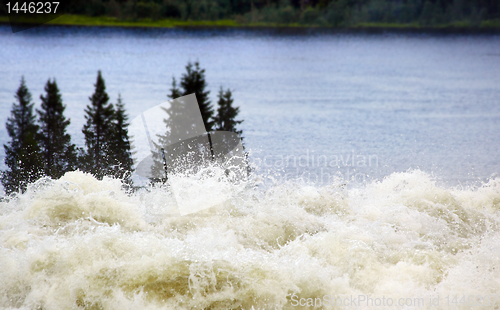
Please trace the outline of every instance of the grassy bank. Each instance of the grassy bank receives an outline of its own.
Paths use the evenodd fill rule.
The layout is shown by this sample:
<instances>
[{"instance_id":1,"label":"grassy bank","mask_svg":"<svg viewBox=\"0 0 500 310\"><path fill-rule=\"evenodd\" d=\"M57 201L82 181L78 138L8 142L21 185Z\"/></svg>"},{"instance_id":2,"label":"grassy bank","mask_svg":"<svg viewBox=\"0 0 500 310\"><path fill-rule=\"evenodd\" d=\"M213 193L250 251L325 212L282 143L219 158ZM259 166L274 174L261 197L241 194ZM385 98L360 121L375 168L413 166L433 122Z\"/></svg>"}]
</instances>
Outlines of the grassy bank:
<instances>
[{"instance_id":1,"label":"grassy bank","mask_svg":"<svg viewBox=\"0 0 500 310\"><path fill-rule=\"evenodd\" d=\"M186 21L169 19L159 20L144 19L132 21L122 20L112 17L100 16L102 17L92 17L81 15L63 15L47 23L49 25L74 26L122 27L166 28L187 27L200 28L211 27L234 28L314 28L348 30L358 30L362 29L367 30L393 30L430 31L434 30L438 31L455 30L491 30L496 32L500 32L500 20L488 20L475 25L468 22L459 22L428 27L419 25L418 23L405 24L387 23L361 23L347 27L334 28L334 27L319 25L311 25L295 23L291 24L267 23L263 22L255 23L238 23L234 20L229 19L213 21ZM0 23L4 24L8 24L9 20L7 16L0 16ZM31 19L24 22L29 23L33 22Z\"/></svg>"}]
</instances>

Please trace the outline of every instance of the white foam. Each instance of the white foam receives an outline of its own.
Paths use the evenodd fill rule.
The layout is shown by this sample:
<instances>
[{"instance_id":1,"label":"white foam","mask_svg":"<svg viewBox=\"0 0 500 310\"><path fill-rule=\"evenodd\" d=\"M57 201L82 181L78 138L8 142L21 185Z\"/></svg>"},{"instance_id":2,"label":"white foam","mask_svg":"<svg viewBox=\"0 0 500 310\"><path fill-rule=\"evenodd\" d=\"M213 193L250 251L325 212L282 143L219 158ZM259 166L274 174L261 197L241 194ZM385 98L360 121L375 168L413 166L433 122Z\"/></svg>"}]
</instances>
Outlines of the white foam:
<instances>
[{"instance_id":1,"label":"white foam","mask_svg":"<svg viewBox=\"0 0 500 310\"><path fill-rule=\"evenodd\" d=\"M122 190L120 181L111 179L98 180L81 172L68 173L59 180L44 179L30 186L26 193L0 202L0 304L1 308L42 309L102 308L107 309L189 309L197 308L228 309L240 308L293 309L292 298L321 298L325 295L343 297L363 295L373 298L424 298L423 309L446 309L445 296L491 295L500 292L500 180L494 178L478 189L439 188L423 171L392 174L384 180L372 183L363 188L347 189L339 183L323 187L314 187L291 182L264 188L247 185L242 191L224 188L224 195L213 189L200 195L204 187L186 186L182 189L188 197L209 197L194 200L201 212L183 216L176 209L178 198L166 186L159 186L129 194ZM430 306L430 299L440 294L440 307ZM357 304L343 308L362 309L373 308ZM459 304L455 308L468 309L467 305ZM494 309L489 305L474 309ZM203 209L203 201L211 206ZM188 181L180 179L178 185Z\"/></svg>"}]
</instances>

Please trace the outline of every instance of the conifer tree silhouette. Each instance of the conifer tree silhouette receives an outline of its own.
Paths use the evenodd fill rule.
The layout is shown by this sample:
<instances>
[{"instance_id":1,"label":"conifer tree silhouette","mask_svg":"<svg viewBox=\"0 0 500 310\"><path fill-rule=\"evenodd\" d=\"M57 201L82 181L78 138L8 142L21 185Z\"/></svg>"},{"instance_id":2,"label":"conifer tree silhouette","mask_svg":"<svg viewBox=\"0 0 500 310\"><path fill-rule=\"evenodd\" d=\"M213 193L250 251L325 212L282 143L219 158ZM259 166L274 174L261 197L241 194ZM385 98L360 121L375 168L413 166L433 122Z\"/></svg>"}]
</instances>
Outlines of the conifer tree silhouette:
<instances>
[{"instance_id":1,"label":"conifer tree silhouette","mask_svg":"<svg viewBox=\"0 0 500 310\"><path fill-rule=\"evenodd\" d=\"M8 119L6 125L7 131L12 140L3 146L6 154L5 161L8 169L2 172L1 181L7 194L19 191L24 192L28 184L35 181L42 176L40 146L36 139L39 134L39 128L35 121L33 110L32 98L23 78L15 96L17 101L12 105L11 115Z\"/></svg>"},{"instance_id":2,"label":"conifer tree silhouette","mask_svg":"<svg viewBox=\"0 0 500 310\"><path fill-rule=\"evenodd\" d=\"M233 100L232 93L228 88L225 92L221 86L218 95L218 108L216 116L214 117L215 129L221 131L227 131L237 133L241 138L242 131L236 128L237 125L243 122L242 120L236 120L236 118L239 113L239 107L233 107Z\"/></svg>"},{"instance_id":3,"label":"conifer tree silhouette","mask_svg":"<svg viewBox=\"0 0 500 310\"><path fill-rule=\"evenodd\" d=\"M205 69L201 69L197 60L195 63L188 62L186 68L186 72L181 78L180 84L182 88L182 96L188 95L194 93L196 96L205 127L207 132L213 130L213 125L214 123L212 118L214 113L214 111L208 96L210 92L207 89L206 91L207 85L205 78ZM174 91L171 92L174 94Z\"/></svg>"},{"instance_id":4,"label":"conifer tree silhouette","mask_svg":"<svg viewBox=\"0 0 500 310\"><path fill-rule=\"evenodd\" d=\"M116 109L113 118L113 123L114 127L111 134L111 139L108 150L109 152L111 168L114 176L123 180L127 183L131 183L131 176L133 163L131 145L128 130L129 123L128 122L128 116L126 113L124 104L120 94L117 100Z\"/></svg>"},{"instance_id":5,"label":"conifer tree silhouette","mask_svg":"<svg viewBox=\"0 0 500 310\"><path fill-rule=\"evenodd\" d=\"M41 152L43 159L43 168L45 175L54 178L60 178L65 172L74 170L77 163L77 157L75 145L71 143L71 137L66 131L71 121L65 118L64 113L65 107L55 79L52 82L49 78L45 86L45 96L40 96L42 102L41 106L41 110L37 110L39 118L40 130L39 136Z\"/></svg>"},{"instance_id":6,"label":"conifer tree silhouette","mask_svg":"<svg viewBox=\"0 0 500 310\"><path fill-rule=\"evenodd\" d=\"M105 83L100 70L98 72L97 81L96 81L94 94L89 98L91 102L85 109L87 123L84 126L82 131L85 137L86 150L81 158L82 168L85 171L91 173L101 180L103 176L112 174L111 167L113 164L112 156L108 156L111 151L113 136L115 128L114 122L115 112L114 106L109 102L109 97L105 89Z\"/></svg>"}]
</instances>

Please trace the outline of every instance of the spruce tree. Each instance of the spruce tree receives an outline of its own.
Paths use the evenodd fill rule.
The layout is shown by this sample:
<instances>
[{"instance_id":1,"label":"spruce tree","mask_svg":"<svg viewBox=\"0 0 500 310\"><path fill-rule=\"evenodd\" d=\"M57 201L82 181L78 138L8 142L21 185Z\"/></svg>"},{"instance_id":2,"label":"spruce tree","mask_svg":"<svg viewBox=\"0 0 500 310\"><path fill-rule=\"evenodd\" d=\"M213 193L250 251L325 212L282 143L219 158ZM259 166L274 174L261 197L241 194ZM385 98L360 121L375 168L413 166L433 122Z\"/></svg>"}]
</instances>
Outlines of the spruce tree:
<instances>
[{"instance_id":1,"label":"spruce tree","mask_svg":"<svg viewBox=\"0 0 500 310\"><path fill-rule=\"evenodd\" d=\"M207 131L213 130L213 125L214 123L212 119L214 112L213 108L210 101L208 97L209 91L206 90L207 84L205 80L205 70L199 67L199 62L195 62L193 65L190 61L186 67L186 73L182 76L181 81L181 86L183 90L182 95L187 95L193 93L195 93L206 130Z\"/></svg>"},{"instance_id":2,"label":"spruce tree","mask_svg":"<svg viewBox=\"0 0 500 310\"><path fill-rule=\"evenodd\" d=\"M83 164L83 170L91 173L101 180L104 175L110 174L112 162L112 158L108 155L113 137L115 127L114 123L115 111L113 105L109 102L109 97L105 89L105 83L99 70L96 83L94 94L89 98L91 102L85 110L87 123L84 126L82 131L85 137L85 142L87 149L81 161Z\"/></svg>"},{"instance_id":3,"label":"spruce tree","mask_svg":"<svg viewBox=\"0 0 500 310\"><path fill-rule=\"evenodd\" d=\"M131 150L131 146L128 131L128 117L126 114L125 107L119 94L117 102L115 113L113 117L113 124L114 126L111 141L109 145L109 154L113 168L113 175L118 178L122 179L127 183L131 182L130 178L132 170L133 162Z\"/></svg>"},{"instance_id":4,"label":"spruce tree","mask_svg":"<svg viewBox=\"0 0 500 310\"><path fill-rule=\"evenodd\" d=\"M45 86L46 96L40 96L42 102L41 106L41 110L36 110L39 116L40 132L39 136L41 152L43 160L43 170L46 176L53 178L60 178L65 172L74 170L76 165L76 150L75 145L71 143L71 137L66 131L71 120L65 118L63 114L66 107L63 105L62 98L55 80L51 81L49 78Z\"/></svg>"},{"instance_id":5,"label":"spruce tree","mask_svg":"<svg viewBox=\"0 0 500 310\"><path fill-rule=\"evenodd\" d=\"M190 100L186 98L177 98L171 101L171 105L167 108L162 108L168 116L163 120L166 130L165 134L158 134L158 143L153 142L155 147L152 151L153 159L153 164L151 168L152 174L152 181L154 182L165 179L164 163L163 156L160 150L163 148L167 154L168 158L175 161L181 154L186 155L196 149L195 144L199 143L191 139L204 133L203 125L199 121L199 114L195 113L185 100ZM180 162L176 162L176 166L177 170L182 170L182 166ZM175 144L175 152L170 148ZM169 169L174 169L174 167L169 167ZM200 123L200 126L195 125ZM190 158L191 161L195 159ZM186 137L192 137L189 139Z\"/></svg>"},{"instance_id":6,"label":"spruce tree","mask_svg":"<svg viewBox=\"0 0 500 310\"><path fill-rule=\"evenodd\" d=\"M6 156L4 161L9 168L2 173L1 180L7 194L18 191L24 192L27 188L27 184L35 181L42 176L40 147L36 139L38 135L39 127L36 125L31 94L27 88L23 77L21 80L21 84L16 93L15 97L17 102L13 104L11 115L8 119L6 125L7 132L11 138L10 142L4 146Z\"/></svg>"},{"instance_id":7,"label":"spruce tree","mask_svg":"<svg viewBox=\"0 0 500 310\"><path fill-rule=\"evenodd\" d=\"M218 106L217 115L214 117L215 129L221 131L227 131L237 133L241 138L242 130L237 130L236 126L244 121L240 120L235 120L235 119L239 112L239 107L233 107L233 103L232 92L228 89L224 92L222 87L221 87L218 94Z\"/></svg>"},{"instance_id":8,"label":"spruce tree","mask_svg":"<svg viewBox=\"0 0 500 310\"><path fill-rule=\"evenodd\" d=\"M177 86L177 83L175 78L174 76L172 83L172 88L170 89L170 93L167 97L171 99L175 99L182 96L182 94L180 90Z\"/></svg>"},{"instance_id":9,"label":"spruce tree","mask_svg":"<svg viewBox=\"0 0 500 310\"><path fill-rule=\"evenodd\" d=\"M222 87L221 87L218 94L218 107L217 114L214 118L215 126L217 131L225 131L232 132L236 133L241 140L243 140L242 134L242 130L238 130L236 127L237 125L242 123L244 120L236 120L236 118L239 113L239 107L233 107L233 101L232 92L228 89L224 92ZM222 150L227 151L231 150L234 145L234 141L228 140L220 141L227 143L225 146L222 144L218 147L222 147ZM249 163L248 158L248 152L244 152L244 161L246 168L246 173L249 174L252 170ZM243 150L245 149L243 142L242 144Z\"/></svg>"},{"instance_id":10,"label":"spruce tree","mask_svg":"<svg viewBox=\"0 0 500 310\"><path fill-rule=\"evenodd\" d=\"M172 120L177 117L184 114L184 108L180 100L173 100L182 96L182 92L178 87L175 77L172 78L172 87L167 97L172 100L169 109L161 108L167 113L169 117L163 120L168 131L164 135L158 134L158 143L152 142L154 144L155 148L151 150L153 159L153 165L150 167L151 175L150 179L151 183L165 182L166 178L166 173L164 168L163 155L160 150L163 149L169 145L179 141L172 141L170 133L178 131Z\"/></svg>"},{"instance_id":11,"label":"spruce tree","mask_svg":"<svg viewBox=\"0 0 500 310\"><path fill-rule=\"evenodd\" d=\"M165 181L161 149L164 148L168 163L173 163L174 167L168 167L169 171L187 171L205 164L207 158L212 158L212 143L209 150L206 138L196 125L199 114L188 111L187 105L181 100L173 100L169 109L164 109L168 116L164 121L167 130L164 135L158 135L158 143L154 143L156 148L152 151L153 163L151 167L152 176L151 182ZM217 115L214 116L214 110L208 98L209 93L206 89L205 70L200 68L198 62L193 63L189 62L186 67L186 73L182 75L180 84L182 91L178 87L174 77L168 98L174 99L194 93L196 97L206 131L218 130L234 132L241 138L242 130L238 130L236 126L244 121L235 119L239 112L239 107L233 107L233 97L229 89L224 92L221 86L219 95ZM217 141L219 151L230 150L234 147L234 137L218 135L219 139L224 136L224 140ZM184 140L179 140L182 136L191 138ZM175 148L170 147L175 144ZM227 143L227 145L220 144Z\"/></svg>"},{"instance_id":12,"label":"spruce tree","mask_svg":"<svg viewBox=\"0 0 500 310\"><path fill-rule=\"evenodd\" d=\"M154 143L156 149L152 150L153 162L151 169L152 174L151 181L156 182L164 180L165 176L164 165L161 151L162 147L171 161L173 157L180 160L181 154L187 155L193 149L199 147L195 145L204 142L202 137L199 141L191 140L181 144L182 137L191 137L200 135L203 131L212 131L214 123L212 117L214 112L211 104L208 98L209 92L206 90L207 84L205 80L205 70L200 68L198 62L193 63L188 62L186 69L186 73L182 75L180 83L182 90L178 88L176 78L172 79L172 87L168 96L171 100L194 93L197 99L198 105L202 118L204 126L203 130L195 126L198 122L197 118L198 114L193 113L184 101L180 99L172 101L171 105L168 109L164 109L168 116L164 121L167 131L164 135L158 134L158 143ZM175 155L168 151L169 146L176 144ZM180 172L183 168L181 162L176 162L176 167ZM188 160L192 163L198 159L192 157ZM174 166L168 169L174 169Z\"/></svg>"}]
</instances>

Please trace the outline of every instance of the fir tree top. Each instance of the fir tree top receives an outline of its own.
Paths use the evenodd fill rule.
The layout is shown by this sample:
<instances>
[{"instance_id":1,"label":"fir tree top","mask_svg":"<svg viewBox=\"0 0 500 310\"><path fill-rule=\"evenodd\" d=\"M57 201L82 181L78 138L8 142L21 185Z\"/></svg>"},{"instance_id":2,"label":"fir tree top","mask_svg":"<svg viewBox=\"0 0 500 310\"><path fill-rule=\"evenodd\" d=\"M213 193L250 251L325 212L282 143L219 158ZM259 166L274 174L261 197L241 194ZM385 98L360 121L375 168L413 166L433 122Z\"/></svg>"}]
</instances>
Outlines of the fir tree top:
<instances>
[{"instance_id":1,"label":"fir tree top","mask_svg":"<svg viewBox=\"0 0 500 310\"><path fill-rule=\"evenodd\" d=\"M41 175L41 161L40 148L36 139L38 135L39 126L36 125L33 110L34 103L31 102L31 95L27 88L23 77L21 80L21 84L16 93L15 97L17 102L13 104L11 115L8 119L6 125L8 133L11 138L10 142L4 145L6 155L5 160L8 169L2 173L1 180L7 194L20 190L24 192L28 183L36 181Z\"/></svg>"},{"instance_id":2,"label":"fir tree top","mask_svg":"<svg viewBox=\"0 0 500 310\"><path fill-rule=\"evenodd\" d=\"M128 115L126 114L125 107L120 94L119 95L117 101L115 113L113 118L114 128L109 142L110 146L108 150L108 156L111 157L109 162L115 166L112 170L115 177L121 178L123 180L127 183L131 184L131 179L130 179L133 163L130 140L128 130L129 123L128 122Z\"/></svg>"},{"instance_id":3,"label":"fir tree top","mask_svg":"<svg viewBox=\"0 0 500 310\"><path fill-rule=\"evenodd\" d=\"M199 67L199 63L198 61L193 64L190 61L186 67L186 73L182 76L180 85L183 89L182 95L188 95L192 93L195 93L198 103L205 127L206 131L212 131L214 123L212 119L214 112L213 108L210 101L208 97L209 91L206 90L207 84L205 80L205 70Z\"/></svg>"},{"instance_id":4,"label":"fir tree top","mask_svg":"<svg viewBox=\"0 0 500 310\"><path fill-rule=\"evenodd\" d=\"M44 160L44 166L45 174L53 178L59 178L66 172L74 169L76 164L76 156L75 145L71 143L71 137L66 131L71 121L65 118L64 113L65 107L55 79L52 82L49 78L45 86L46 96L41 95L40 98L42 102L41 106L41 110L37 110L39 116L40 130L40 141L41 149Z\"/></svg>"},{"instance_id":5,"label":"fir tree top","mask_svg":"<svg viewBox=\"0 0 500 310\"><path fill-rule=\"evenodd\" d=\"M218 95L218 106L217 115L213 118L216 126L216 130L218 130L234 132L241 136L243 130L237 130L236 126L244 121L240 120L234 120L239 113L239 107L233 107L233 103L232 92L228 89L224 92L221 86Z\"/></svg>"},{"instance_id":6,"label":"fir tree top","mask_svg":"<svg viewBox=\"0 0 500 310\"><path fill-rule=\"evenodd\" d=\"M95 88L95 92L93 94L89 99L91 102L92 106L98 109L107 108L108 100L109 102L109 97L106 91L105 83L100 70L99 69L96 84L94 84Z\"/></svg>"},{"instance_id":7,"label":"fir tree top","mask_svg":"<svg viewBox=\"0 0 500 310\"><path fill-rule=\"evenodd\" d=\"M92 172L100 178L109 167L106 156L107 150L110 146L108 143L112 134L114 129L113 121L115 114L114 106L109 102L109 97L105 89L105 84L100 71L98 73L94 94L88 99L92 102L85 109L86 114L85 117L87 121L82 131L84 133L87 149L86 165L89 165L86 169Z\"/></svg>"},{"instance_id":8,"label":"fir tree top","mask_svg":"<svg viewBox=\"0 0 500 310\"><path fill-rule=\"evenodd\" d=\"M38 131L38 127L35 122L35 116L33 113L33 107L34 105L31 94L26 86L24 77L22 77L20 86L15 95L17 102L13 104L12 112L12 116L8 118L6 126L9 136L14 139L16 143L21 143L28 133Z\"/></svg>"},{"instance_id":9,"label":"fir tree top","mask_svg":"<svg viewBox=\"0 0 500 310\"><path fill-rule=\"evenodd\" d=\"M182 96L182 94L180 90L177 86L177 83L175 77L173 77L172 86L172 88L170 90L171 93L167 96L169 97L167 98L174 99L178 98Z\"/></svg>"}]
</instances>

